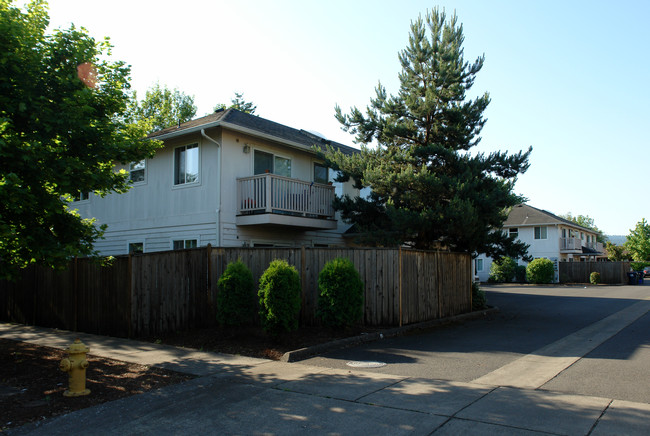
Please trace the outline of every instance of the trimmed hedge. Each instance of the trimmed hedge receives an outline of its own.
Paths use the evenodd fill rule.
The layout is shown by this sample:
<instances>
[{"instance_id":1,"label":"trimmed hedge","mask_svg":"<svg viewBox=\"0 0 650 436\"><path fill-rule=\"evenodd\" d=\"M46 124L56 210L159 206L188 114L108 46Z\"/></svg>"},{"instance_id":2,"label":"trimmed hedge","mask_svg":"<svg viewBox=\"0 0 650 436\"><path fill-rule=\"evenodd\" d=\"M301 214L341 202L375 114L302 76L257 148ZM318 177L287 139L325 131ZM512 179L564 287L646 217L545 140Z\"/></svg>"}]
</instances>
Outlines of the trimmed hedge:
<instances>
[{"instance_id":1,"label":"trimmed hedge","mask_svg":"<svg viewBox=\"0 0 650 436\"><path fill-rule=\"evenodd\" d=\"M542 284L551 283L554 278L554 265L551 260L544 258L540 258L534 260L528 264L526 271L526 278L529 283Z\"/></svg>"},{"instance_id":2,"label":"trimmed hedge","mask_svg":"<svg viewBox=\"0 0 650 436\"><path fill-rule=\"evenodd\" d=\"M590 275L590 283L594 285L596 285L600 283L601 281L601 276L599 272L592 272Z\"/></svg>"},{"instance_id":3,"label":"trimmed hedge","mask_svg":"<svg viewBox=\"0 0 650 436\"><path fill-rule=\"evenodd\" d=\"M337 328L348 327L360 320L363 314L364 285L354 265L348 258L336 258L327 263L319 274L318 281L319 296L318 301L318 315L322 320L325 326Z\"/></svg>"},{"instance_id":4,"label":"trimmed hedge","mask_svg":"<svg viewBox=\"0 0 650 436\"><path fill-rule=\"evenodd\" d=\"M260 306L260 316L263 329L274 336L284 332L289 332L298 329L298 318L301 306L301 291L299 274L296 269L285 261L276 259L272 262L260 278L258 294Z\"/></svg>"},{"instance_id":5,"label":"trimmed hedge","mask_svg":"<svg viewBox=\"0 0 650 436\"><path fill-rule=\"evenodd\" d=\"M255 289L253 277L249 268L240 260L229 264L217 283L219 291L216 298L217 304L217 320L220 325L239 326L252 324L254 322L257 303L255 295Z\"/></svg>"}]
</instances>

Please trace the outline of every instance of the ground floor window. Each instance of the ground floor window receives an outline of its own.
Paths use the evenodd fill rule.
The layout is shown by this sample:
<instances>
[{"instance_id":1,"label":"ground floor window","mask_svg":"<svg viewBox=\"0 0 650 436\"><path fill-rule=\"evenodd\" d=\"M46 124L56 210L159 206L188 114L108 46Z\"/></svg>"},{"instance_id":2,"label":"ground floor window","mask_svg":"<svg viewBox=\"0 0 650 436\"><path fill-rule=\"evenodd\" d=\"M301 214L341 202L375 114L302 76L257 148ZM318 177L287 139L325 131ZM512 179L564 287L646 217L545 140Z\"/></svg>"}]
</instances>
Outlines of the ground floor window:
<instances>
[{"instance_id":1,"label":"ground floor window","mask_svg":"<svg viewBox=\"0 0 650 436\"><path fill-rule=\"evenodd\" d=\"M143 253L144 251L144 243L142 242L133 242L128 244L128 253L130 254L134 254Z\"/></svg>"},{"instance_id":2,"label":"ground floor window","mask_svg":"<svg viewBox=\"0 0 650 436\"><path fill-rule=\"evenodd\" d=\"M196 239L189 239L185 240L174 240L173 243L173 249L175 250L179 250L193 248L197 248L198 244Z\"/></svg>"}]
</instances>

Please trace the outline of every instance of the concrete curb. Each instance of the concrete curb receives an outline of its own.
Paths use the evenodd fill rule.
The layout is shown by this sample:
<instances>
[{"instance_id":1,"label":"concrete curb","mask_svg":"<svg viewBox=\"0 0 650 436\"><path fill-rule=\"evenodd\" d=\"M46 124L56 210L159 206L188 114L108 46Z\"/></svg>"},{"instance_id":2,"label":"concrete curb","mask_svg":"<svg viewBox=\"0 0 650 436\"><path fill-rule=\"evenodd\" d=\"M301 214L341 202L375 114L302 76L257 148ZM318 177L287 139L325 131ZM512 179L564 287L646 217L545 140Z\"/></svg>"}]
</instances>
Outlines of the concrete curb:
<instances>
[{"instance_id":1,"label":"concrete curb","mask_svg":"<svg viewBox=\"0 0 650 436\"><path fill-rule=\"evenodd\" d=\"M384 330L380 332L366 333L353 337L345 338L284 353L280 361L292 363L304 360L315 355L320 354L336 349L376 341L381 339L399 336L417 330L424 330L453 323L482 318L499 312L499 307L492 307L487 309L435 320L388 329Z\"/></svg>"}]
</instances>

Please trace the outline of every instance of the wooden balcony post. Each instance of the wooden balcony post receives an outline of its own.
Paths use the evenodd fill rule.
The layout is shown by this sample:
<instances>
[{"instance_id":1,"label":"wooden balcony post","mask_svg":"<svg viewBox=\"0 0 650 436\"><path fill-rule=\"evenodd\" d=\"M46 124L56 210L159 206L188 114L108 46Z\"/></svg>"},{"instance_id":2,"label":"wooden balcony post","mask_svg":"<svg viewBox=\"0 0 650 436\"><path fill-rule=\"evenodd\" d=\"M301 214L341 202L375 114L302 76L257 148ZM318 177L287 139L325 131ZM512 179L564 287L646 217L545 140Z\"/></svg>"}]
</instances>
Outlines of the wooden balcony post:
<instances>
[{"instance_id":1,"label":"wooden balcony post","mask_svg":"<svg viewBox=\"0 0 650 436\"><path fill-rule=\"evenodd\" d=\"M271 174L267 173L266 175L265 173L265 203L266 207L265 210L268 214L272 212L272 188L271 184L272 184Z\"/></svg>"}]
</instances>

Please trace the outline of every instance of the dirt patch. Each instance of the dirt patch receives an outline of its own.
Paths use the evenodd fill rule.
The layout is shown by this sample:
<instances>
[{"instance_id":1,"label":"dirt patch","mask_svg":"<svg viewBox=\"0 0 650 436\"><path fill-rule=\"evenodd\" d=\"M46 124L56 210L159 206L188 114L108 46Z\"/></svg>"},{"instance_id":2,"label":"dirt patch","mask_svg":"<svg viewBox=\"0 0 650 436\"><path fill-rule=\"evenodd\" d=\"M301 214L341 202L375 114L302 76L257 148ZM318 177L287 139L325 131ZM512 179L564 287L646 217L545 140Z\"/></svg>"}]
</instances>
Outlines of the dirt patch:
<instances>
[{"instance_id":1,"label":"dirt patch","mask_svg":"<svg viewBox=\"0 0 650 436\"><path fill-rule=\"evenodd\" d=\"M0 408L2 415L0 422L0 432L32 422L42 420L106 402L185 381L195 377L186 374L94 356L88 354L87 386L91 391L91 395L69 398L62 395L68 384L68 376L58 369L59 361L67 355L63 350L9 340L0 338ZM279 360L285 352L378 330L359 327L339 331L320 328L302 327L297 331L275 338L268 335L260 328L204 329L146 338L150 342L208 351Z\"/></svg>"},{"instance_id":2,"label":"dirt patch","mask_svg":"<svg viewBox=\"0 0 650 436\"><path fill-rule=\"evenodd\" d=\"M67 356L64 351L52 348L9 340L0 338L0 409L2 413L0 424L0 432L14 427L81 409L191 379L190 375L88 355L87 386L91 391L91 395L69 398L62 395L68 386L68 375L58 369L60 360Z\"/></svg>"}]
</instances>

